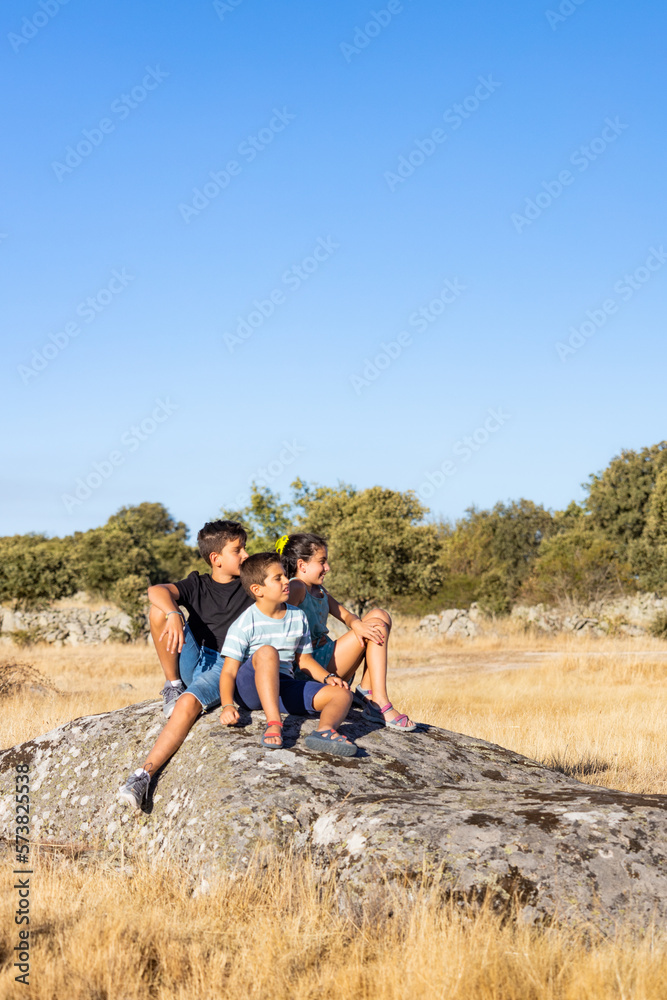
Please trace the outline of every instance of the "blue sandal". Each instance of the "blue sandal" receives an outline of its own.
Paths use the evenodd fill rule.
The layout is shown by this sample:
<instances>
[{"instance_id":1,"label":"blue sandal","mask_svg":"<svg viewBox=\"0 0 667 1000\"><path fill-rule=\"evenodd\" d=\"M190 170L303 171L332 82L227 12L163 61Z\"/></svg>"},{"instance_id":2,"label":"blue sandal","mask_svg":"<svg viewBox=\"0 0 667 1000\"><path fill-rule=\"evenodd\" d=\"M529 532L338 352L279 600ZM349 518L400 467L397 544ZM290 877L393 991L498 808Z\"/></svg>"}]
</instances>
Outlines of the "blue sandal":
<instances>
[{"instance_id":1,"label":"blue sandal","mask_svg":"<svg viewBox=\"0 0 667 1000\"><path fill-rule=\"evenodd\" d=\"M339 733L334 729L328 729L321 731L312 731L304 740L305 745L310 749L322 752L326 752L338 755L351 757L356 755L357 751L357 746L343 735Z\"/></svg>"},{"instance_id":2,"label":"blue sandal","mask_svg":"<svg viewBox=\"0 0 667 1000\"><path fill-rule=\"evenodd\" d=\"M364 689L358 684L353 694L353 704L354 704L363 709L372 701L372 689Z\"/></svg>"}]
</instances>

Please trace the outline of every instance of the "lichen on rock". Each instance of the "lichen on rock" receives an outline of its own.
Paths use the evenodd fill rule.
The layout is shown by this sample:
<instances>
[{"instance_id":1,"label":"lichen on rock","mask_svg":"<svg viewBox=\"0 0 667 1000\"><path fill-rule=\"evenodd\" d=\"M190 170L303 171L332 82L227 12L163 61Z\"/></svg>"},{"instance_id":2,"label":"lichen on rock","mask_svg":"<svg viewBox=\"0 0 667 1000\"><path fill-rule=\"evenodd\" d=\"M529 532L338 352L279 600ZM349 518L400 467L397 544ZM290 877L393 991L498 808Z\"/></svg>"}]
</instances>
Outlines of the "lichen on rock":
<instances>
[{"instance_id":1,"label":"lichen on rock","mask_svg":"<svg viewBox=\"0 0 667 1000\"><path fill-rule=\"evenodd\" d=\"M222 728L216 711L201 717L183 745L154 780L146 809L136 814L117 800L117 791L131 770L141 763L164 723L159 702L146 702L104 714L79 719L0 754L5 793L0 800L0 834L11 841L14 821L13 770L18 761L30 762L32 837L34 843L70 845L76 849L174 859L202 879L223 866L242 869L260 844L276 850L308 851L319 865L335 867L342 896L358 905L380 893L412 895L417 887L430 886L455 898L478 899L490 896L498 906L515 899L527 920L586 918L605 924L629 913L641 923L653 914L667 916L667 796L627 794L584 784L516 753L477 739L426 725L410 736L370 725L354 710L343 729L360 747L356 758L338 758L308 751L302 741L315 721L289 715L284 722L285 749L267 752L258 743L264 716L247 713L236 728Z\"/></svg>"}]
</instances>

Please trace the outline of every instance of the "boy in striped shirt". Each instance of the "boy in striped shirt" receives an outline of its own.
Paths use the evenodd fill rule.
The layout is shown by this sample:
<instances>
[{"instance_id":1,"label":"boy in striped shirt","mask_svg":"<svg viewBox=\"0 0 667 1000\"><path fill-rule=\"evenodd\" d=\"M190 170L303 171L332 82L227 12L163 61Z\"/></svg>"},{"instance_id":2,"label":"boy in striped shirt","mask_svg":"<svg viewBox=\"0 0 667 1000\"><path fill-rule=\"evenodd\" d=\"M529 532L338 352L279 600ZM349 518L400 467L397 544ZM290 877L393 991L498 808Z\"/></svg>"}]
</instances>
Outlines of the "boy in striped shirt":
<instances>
[{"instance_id":1,"label":"boy in striped shirt","mask_svg":"<svg viewBox=\"0 0 667 1000\"><path fill-rule=\"evenodd\" d=\"M268 724L261 743L268 749L282 748L281 713L304 715L320 714L318 728L306 737L305 744L311 749L347 756L355 756L357 746L336 730L347 715L352 699L348 684L332 672L328 672L313 659L310 633L304 612L286 602L289 592L289 582L276 552L263 552L249 557L240 567L241 582L247 593L255 599L255 604L242 613L228 629L220 654L225 658L220 678L221 725L233 725L240 719L234 700L247 710L264 709ZM312 681L301 681L294 678L294 664L312 677Z\"/></svg>"}]
</instances>

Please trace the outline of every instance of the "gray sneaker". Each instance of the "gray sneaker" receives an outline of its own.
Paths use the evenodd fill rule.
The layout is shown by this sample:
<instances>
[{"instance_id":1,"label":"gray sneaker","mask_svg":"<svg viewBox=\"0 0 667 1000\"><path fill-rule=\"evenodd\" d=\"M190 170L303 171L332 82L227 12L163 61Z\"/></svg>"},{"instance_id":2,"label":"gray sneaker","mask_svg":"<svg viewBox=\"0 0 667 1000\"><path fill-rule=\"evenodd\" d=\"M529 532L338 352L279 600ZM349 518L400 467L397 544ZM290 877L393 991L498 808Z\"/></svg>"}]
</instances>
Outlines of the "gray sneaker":
<instances>
[{"instance_id":1,"label":"gray sneaker","mask_svg":"<svg viewBox=\"0 0 667 1000\"><path fill-rule=\"evenodd\" d=\"M173 685L167 680L161 692L163 700L163 713L168 720L174 709L176 701L180 695L187 691L185 686L180 680L177 685Z\"/></svg>"},{"instance_id":2,"label":"gray sneaker","mask_svg":"<svg viewBox=\"0 0 667 1000\"><path fill-rule=\"evenodd\" d=\"M144 771L141 775L137 775L133 772L129 777L124 785L119 791L119 798L136 809L140 809L146 800L151 779L150 775Z\"/></svg>"}]
</instances>

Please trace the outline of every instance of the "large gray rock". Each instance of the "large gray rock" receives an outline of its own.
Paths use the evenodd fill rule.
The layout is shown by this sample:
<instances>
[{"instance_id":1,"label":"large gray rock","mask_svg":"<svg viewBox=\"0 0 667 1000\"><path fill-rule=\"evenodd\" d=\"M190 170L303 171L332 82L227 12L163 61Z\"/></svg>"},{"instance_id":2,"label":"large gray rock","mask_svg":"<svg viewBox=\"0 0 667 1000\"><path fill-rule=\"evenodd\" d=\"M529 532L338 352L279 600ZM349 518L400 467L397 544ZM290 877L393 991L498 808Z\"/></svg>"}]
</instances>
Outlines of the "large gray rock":
<instances>
[{"instance_id":1,"label":"large gray rock","mask_svg":"<svg viewBox=\"0 0 667 1000\"><path fill-rule=\"evenodd\" d=\"M258 745L264 722L259 713L244 718L237 729L221 728L217 712L201 717L184 744L155 781L146 812L134 813L116 800L116 792L130 770L140 764L164 723L159 703L143 703L110 713L78 719L45 735L0 753L5 795L0 801L0 836L14 840L13 769L18 761L30 761L32 841L68 845L73 849L174 858L201 880L219 865L245 866L256 847L307 849L322 867L333 864L339 875L341 905L363 906L370 899L408 900L419 885L431 885L447 895L474 900L490 895L499 905L516 896L527 920L584 916L604 925L619 919L645 920L653 913L667 917L667 796L628 794L582 784L518 754L480 740L427 726L411 736L369 726L356 711L344 727L361 749L357 758L339 759L306 751L302 739L315 722L289 716L284 730L286 749L267 753Z\"/></svg>"}]
</instances>

